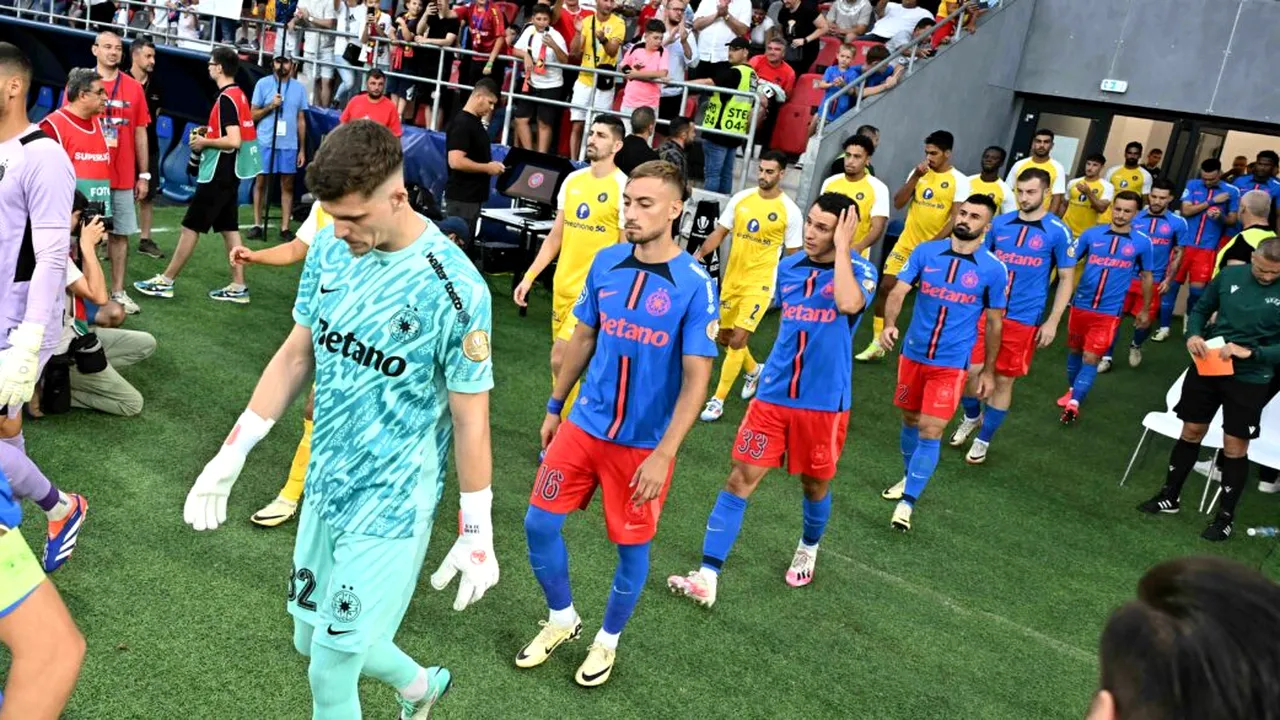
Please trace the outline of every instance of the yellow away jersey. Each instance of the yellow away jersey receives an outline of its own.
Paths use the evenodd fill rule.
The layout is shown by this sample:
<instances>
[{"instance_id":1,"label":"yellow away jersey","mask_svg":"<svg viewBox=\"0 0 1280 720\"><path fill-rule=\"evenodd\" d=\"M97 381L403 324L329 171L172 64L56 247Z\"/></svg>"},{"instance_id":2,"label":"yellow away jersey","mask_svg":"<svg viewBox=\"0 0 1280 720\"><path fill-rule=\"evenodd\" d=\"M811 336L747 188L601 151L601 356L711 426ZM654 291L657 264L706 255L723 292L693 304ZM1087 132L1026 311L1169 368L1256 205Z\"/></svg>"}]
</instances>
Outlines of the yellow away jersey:
<instances>
[{"instance_id":1,"label":"yellow away jersey","mask_svg":"<svg viewBox=\"0 0 1280 720\"><path fill-rule=\"evenodd\" d=\"M905 227L899 242L904 248L913 247L920 243L934 239L951 218L954 204L967 198L970 193L968 177L954 167L941 173L930 170L918 181L905 218Z\"/></svg>"},{"instance_id":2,"label":"yellow away jersey","mask_svg":"<svg viewBox=\"0 0 1280 720\"><path fill-rule=\"evenodd\" d=\"M852 200L858 208L859 222L856 232L855 243L861 241L870 231L872 218L877 217L889 218L890 213L890 195L886 184L866 172L861 180L851 181L843 173L831 176L824 181L820 189L820 193L832 192L844 195ZM869 248L863 250L863 256L869 255Z\"/></svg>"},{"instance_id":3,"label":"yellow away jersey","mask_svg":"<svg viewBox=\"0 0 1280 720\"><path fill-rule=\"evenodd\" d=\"M322 209L320 202L316 200L313 204L309 214L297 231L296 238L310 247L317 232L332 224L332 217Z\"/></svg>"},{"instance_id":4,"label":"yellow away jersey","mask_svg":"<svg viewBox=\"0 0 1280 720\"><path fill-rule=\"evenodd\" d=\"M757 187L739 192L733 196L716 222L731 232L732 238L728 261L725 266L721 288L721 296L753 293L772 295L776 272L783 248L800 248L803 244L803 217L799 208L791 198L784 193L772 199L761 198Z\"/></svg>"},{"instance_id":5,"label":"yellow away jersey","mask_svg":"<svg viewBox=\"0 0 1280 720\"><path fill-rule=\"evenodd\" d=\"M594 15L583 19L582 30L583 36L581 68L585 69L594 68L599 64L616 64L622 49L620 44L618 54L608 55L605 51L605 45L594 36L594 29L602 29L607 39L625 42L626 24L618 14L612 14L606 22ZM577 81L589 87L594 83L595 74L587 72L581 72Z\"/></svg>"},{"instance_id":6,"label":"yellow away jersey","mask_svg":"<svg viewBox=\"0 0 1280 720\"><path fill-rule=\"evenodd\" d=\"M1016 198L1012 190L1003 180L998 178L992 182L988 182L982 179L980 174L969 176L970 194L983 194L991 198L997 205L997 215L1003 214L1017 210Z\"/></svg>"},{"instance_id":7,"label":"yellow away jersey","mask_svg":"<svg viewBox=\"0 0 1280 720\"><path fill-rule=\"evenodd\" d=\"M628 177L618 169L602 178L595 177L589 166L570 173L561 185L557 202L564 215L562 240L553 282L553 293L556 299L573 302L580 293L595 255L601 249L619 242L622 226L623 191Z\"/></svg>"},{"instance_id":8,"label":"yellow away jersey","mask_svg":"<svg viewBox=\"0 0 1280 720\"><path fill-rule=\"evenodd\" d=\"M1106 180L1115 193L1128 190L1135 192L1144 197L1150 192L1153 180L1149 172L1144 168L1140 166L1130 169L1120 164L1107 169L1101 177ZM1111 222L1111 216L1110 207L1099 219L1099 222Z\"/></svg>"},{"instance_id":9,"label":"yellow away jersey","mask_svg":"<svg viewBox=\"0 0 1280 720\"><path fill-rule=\"evenodd\" d=\"M1016 162L1011 169L1006 178L1007 185L1011 188L1016 188L1016 181L1019 174L1025 169L1034 168L1045 170L1050 175L1050 191L1045 197L1044 207L1049 207L1053 195L1066 195L1066 173L1061 163L1051 158L1043 163L1036 162L1034 158L1029 156Z\"/></svg>"},{"instance_id":10,"label":"yellow away jersey","mask_svg":"<svg viewBox=\"0 0 1280 720\"><path fill-rule=\"evenodd\" d=\"M1083 181L1089 186L1091 193L1103 200L1111 201L1113 194L1113 190L1110 183L1101 178L1091 181L1081 177L1071 180L1067 185L1067 207L1062 218L1075 237L1079 237L1083 231L1100 223L1100 214L1093 207L1085 195L1077 188L1077 184Z\"/></svg>"}]
</instances>

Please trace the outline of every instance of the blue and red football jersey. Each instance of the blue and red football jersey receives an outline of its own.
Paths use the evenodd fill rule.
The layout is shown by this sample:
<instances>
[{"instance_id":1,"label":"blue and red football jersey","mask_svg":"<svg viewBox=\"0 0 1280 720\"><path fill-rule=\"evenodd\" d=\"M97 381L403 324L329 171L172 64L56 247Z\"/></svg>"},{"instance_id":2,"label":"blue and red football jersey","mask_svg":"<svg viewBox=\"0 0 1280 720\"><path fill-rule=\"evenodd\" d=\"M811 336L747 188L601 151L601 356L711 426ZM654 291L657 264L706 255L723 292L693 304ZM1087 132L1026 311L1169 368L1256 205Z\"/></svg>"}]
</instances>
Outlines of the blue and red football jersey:
<instances>
[{"instance_id":1,"label":"blue and red football jersey","mask_svg":"<svg viewBox=\"0 0 1280 720\"><path fill-rule=\"evenodd\" d=\"M1006 288L1008 279L1005 265L984 247L969 255L952 251L950 238L924 243L915 248L897 279L914 285L918 292L911 321L905 335L902 352L904 356L923 364L964 369L968 367L970 355L977 336L978 319L987 308L1002 309L1007 307Z\"/></svg>"},{"instance_id":2,"label":"blue and red football jersey","mask_svg":"<svg viewBox=\"0 0 1280 720\"><path fill-rule=\"evenodd\" d=\"M1192 244L1192 239L1187 220L1168 211L1160 215L1152 215L1148 209L1142 209L1132 222L1132 226L1147 236L1152 245L1152 263L1153 283L1161 283L1167 271L1172 249L1175 247Z\"/></svg>"},{"instance_id":3,"label":"blue and red football jersey","mask_svg":"<svg viewBox=\"0 0 1280 720\"><path fill-rule=\"evenodd\" d=\"M1208 208L1196 215L1186 217L1192 237L1192 247L1216 251L1220 240L1228 227L1226 223L1227 215L1237 212L1239 208L1240 192L1235 186L1220 182L1211 188L1206 186L1203 180L1193 179L1188 181L1181 197L1182 202L1200 203L1209 202L1215 195L1226 193L1230 198L1225 202L1211 205L1221 210L1221 215L1215 219L1209 217Z\"/></svg>"},{"instance_id":4,"label":"blue and red football jersey","mask_svg":"<svg viewBox=\"0 0 1280 720\"><path fill-rule=\"evenodd\" d=\"M778 270L782 314L777 337L764 366L758 396L761 400L786 407L829 412L840 412L850 408L853 338L863 313L842 316L837 309L834 294L834 263L818 263L800 252L782 260ZM857 253L852 253L853 277L864 295L865 307L870 309L878 280L876 268Z\"/></svg>"},{"instance_id":5,"label":"blue and red football jersey","mask_svg":"<svg viewBox=\"0 0 1280 720\"><path fill-rule=\"evenodd\" d=\"M1107 315L1120 315L1131 281L1138 273L1151 270L1153 264L1151 240L1137 229L1124 233L1113 232L1109 225L1098 225L1083 232L1077 242L1077 254L1083 264L1080 281L1072 303L1074 307Z\"/></svg>"},{"instance_id":6,"label":"blue and red football jersey","mask_svg":"<svg viewBox=\"0 0 1280 720\"><path fill-rule=\"evenodd\" d=\"M578 399L568 418L591 436L625 446L651 448L657 445L670 421L682 383L682 358L686 355L716 357L719 302L711 280L691 254L683 253L665 264L648 264L635 259L631 244L618 244L599 251L592 263L574 312L579 321L598 330L594 352L583 377Z\"/></svg>"},{"instance_id":7,"label":"blue and red football jersey","mask_svg":"<svg viewBox=\"0 0 1280 720\"><path fill-rule=\"evenodd\" d=\"M1050 284L1051 271L1055 268L1066 268L1075 266L1075 247L1071 232L1057 216L1048 214L1038 221L1021 220L1017 211L996 217L986 236L988 247L1007 268L1008 282L1006 289L1008 300L1006 317L1021 324L1037 326L1041 323Z\"/></svg>"}]
</instances>

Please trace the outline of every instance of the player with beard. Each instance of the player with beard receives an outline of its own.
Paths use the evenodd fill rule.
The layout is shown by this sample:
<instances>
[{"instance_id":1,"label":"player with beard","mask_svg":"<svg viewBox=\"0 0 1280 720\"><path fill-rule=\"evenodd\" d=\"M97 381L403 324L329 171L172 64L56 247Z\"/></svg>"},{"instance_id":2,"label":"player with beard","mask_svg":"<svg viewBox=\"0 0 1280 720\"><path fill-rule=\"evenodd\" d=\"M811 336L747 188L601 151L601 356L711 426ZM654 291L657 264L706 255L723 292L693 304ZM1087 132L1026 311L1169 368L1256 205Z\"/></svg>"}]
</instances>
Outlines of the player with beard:
<instances>
[{"instance_id":1,"label":"player with beard","mask_svg":"<svg viewBox=\"0 0 1280 720\"><path fill-rule=\"evenodd\" d=\"M720 330L717 342L727 349L717 389L700 416L703 421L713 421L722 417L725 400L740 372L745 376L741 396L746 401L755 395L761 368L746 345L773 301L775 280L780 257L794 253L802 246L804 218L796 203L782 191L781 185L786 169L786 155L771 149L761 154L758 169L758 187L744 190L733 196L721 214L712 233L693 254L698 261L715 250L732 231L732 243L720 290Z\"/></svg>"},{"instance_id":2,"label":"player with beard","mask_svg":"<svg viewBox=\"0 0 1280 720\"><path fill-rule=\"evenodd\" d=\"M957 206L950 238L922 243L911 253L885 306L885 328L879 339L882 347L892 350L900 336L896 323L906 297L915 285L920 288L900 355L894 403L902 410L903 424L899 439L906 477L882 493L883 498L898 501L890 526L904 532L910 530L913 510L938 465L942 434L958 406L977 333L979 318L985 315L986 325L984 368L977 385L977 396L984 399L994 386L997 358L1002 342L1002 311L1006 306L1007 273L1004 264L984 246L983 235L988 232L997 207L992 199L985 195L973 194Z\"/></svg>"},{"instance_id":3,"label":"player with beard","mask_svg":"<svg viewBox=\"0 0 1280 720\"><path fill-rule=\"evenodd\" d=\"M681 215L684 179L673 164L651 160L634 169L625 190L625 244L604 248L595 257L574 311L578 320L547 408L540 435L547 452L534 485L525 522L531 568L543 590L550 613L538 635L516 655L516 667L530 668L543 664L558 646L581 635L583 623L574 607L569 585L568 556L561 531L568 512L586 507L597 487L601 490L608 537L618 548L619 561L605 609L602 626L574 678L580 686L597 686L610 679L619 636L635 608L648 573L651 544L674 469L677 452L696 419L716 355L717 301L713 283L700 264L674 242L670 224ZM582 376L583 394L562 423L565 397Z\"/></svg>"}]
</instances>

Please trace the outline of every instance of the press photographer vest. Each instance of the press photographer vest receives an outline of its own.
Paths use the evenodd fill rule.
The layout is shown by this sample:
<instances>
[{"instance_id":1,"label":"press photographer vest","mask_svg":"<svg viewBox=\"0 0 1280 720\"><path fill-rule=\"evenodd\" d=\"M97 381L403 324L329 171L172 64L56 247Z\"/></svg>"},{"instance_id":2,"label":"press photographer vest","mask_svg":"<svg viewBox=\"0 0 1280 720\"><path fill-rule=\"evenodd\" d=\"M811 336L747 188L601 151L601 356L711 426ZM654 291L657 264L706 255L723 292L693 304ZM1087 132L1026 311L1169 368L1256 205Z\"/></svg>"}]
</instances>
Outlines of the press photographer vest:
<instances>
[{"instance_id":1,"label":"press photographer vest","mask_svg":"<svg viewBox=\"0 0 1280 720\"><path fill-rule=\"evenodd\" d=\"M209 117L207 139L218 139L222 137L222 127L220 109L221 98L225 96L232 101L236 111L241 143L237 150L202 152L197 180L198 183L208 183L213 179L220 155L225 152L235 152L235 174L240 179L256 178L262 168L256 136L256 129L247 97L239 87L233 84L224 89L214 103Z\"/></svg>"},{"instance_id":2,"label":"press photographer vest","mask_svg":"<svg viewBox=\"0 0 1280 720\"><path fill-rule=\"evenodd\" d=\"M701 127L720 130L746 136L750 127L752 103L750 97L739 95L727 95L717 92L712 95L705 108ZM740 74L736 90L751 93L755 78L755 71L747 64L731 66ZM712 136L711 140L723 144L725 139Z\"/></svg>"},{"instance_id":3,"label":"press photographer vest","mask_svg":"<svg viewBox=\"0 0 1280 720\"><path fill-rule=\"evenodd\" d=\"M64 107L47 116L43 121L53 132L53 139L61 145L71 161L76 181L76 188L92 203L97 204L104 217L110 218L112 210L110 194L110 156L106 140L97 119L77 122L78 118L71 117ZM86 129L80 122L87 122L92 129Z\"/></svg>"}]
</instances>

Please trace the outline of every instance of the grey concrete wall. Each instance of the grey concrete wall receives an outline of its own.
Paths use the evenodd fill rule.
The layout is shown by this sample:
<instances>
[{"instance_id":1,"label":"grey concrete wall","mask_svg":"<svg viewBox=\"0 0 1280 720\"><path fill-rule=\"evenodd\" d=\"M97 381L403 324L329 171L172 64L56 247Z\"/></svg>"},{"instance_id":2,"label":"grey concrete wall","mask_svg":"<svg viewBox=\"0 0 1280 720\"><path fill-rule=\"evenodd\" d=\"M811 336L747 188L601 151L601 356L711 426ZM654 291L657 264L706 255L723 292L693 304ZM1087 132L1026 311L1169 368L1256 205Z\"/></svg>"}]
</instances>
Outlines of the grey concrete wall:
<instances>
[{"instance_id":1,"label":"grey concrete wall","mask_svg":"<svg viewBox=\"0 0 1280 720\"><path fill-rule=\"evenodd\" d=\"M1270 80L1275 62L1275 39L1280 36L1280 3L1275 0L1036 0L1015 89L1023 92L1244 120L1270 122L1280 121L1280 86ZM1126 94L1101 93L1100 82L1107 78L1125 80L1130 84Z\"/></svg>"},{"instance_id":2,"label":"grey concrete wall","mask_svg":"<svg viewBox=\"0 0 1280 720\"><path fill-rule=\"evenodd\" d=\"M880 143L873 160L877 176L894 192L903 182L912 168L923 159L923 138L930 133L943 128L956 135L953 164L967 174L978 173L981 150L990 145L1007 146L1012 138L1018 105L1014 90L1023 42L1037 0L1006 0L1006 5L985 20L975 35L965 36L933 58L917 65L912 75L891 92L871 98L859 111L846 113L829 130L818 149L817 162L805 168L806 180L798 199L805 208L811 202L833 159L842 153L841 142L860 125L871 124L881 129Z\"/></svg>"}]
</instances>

